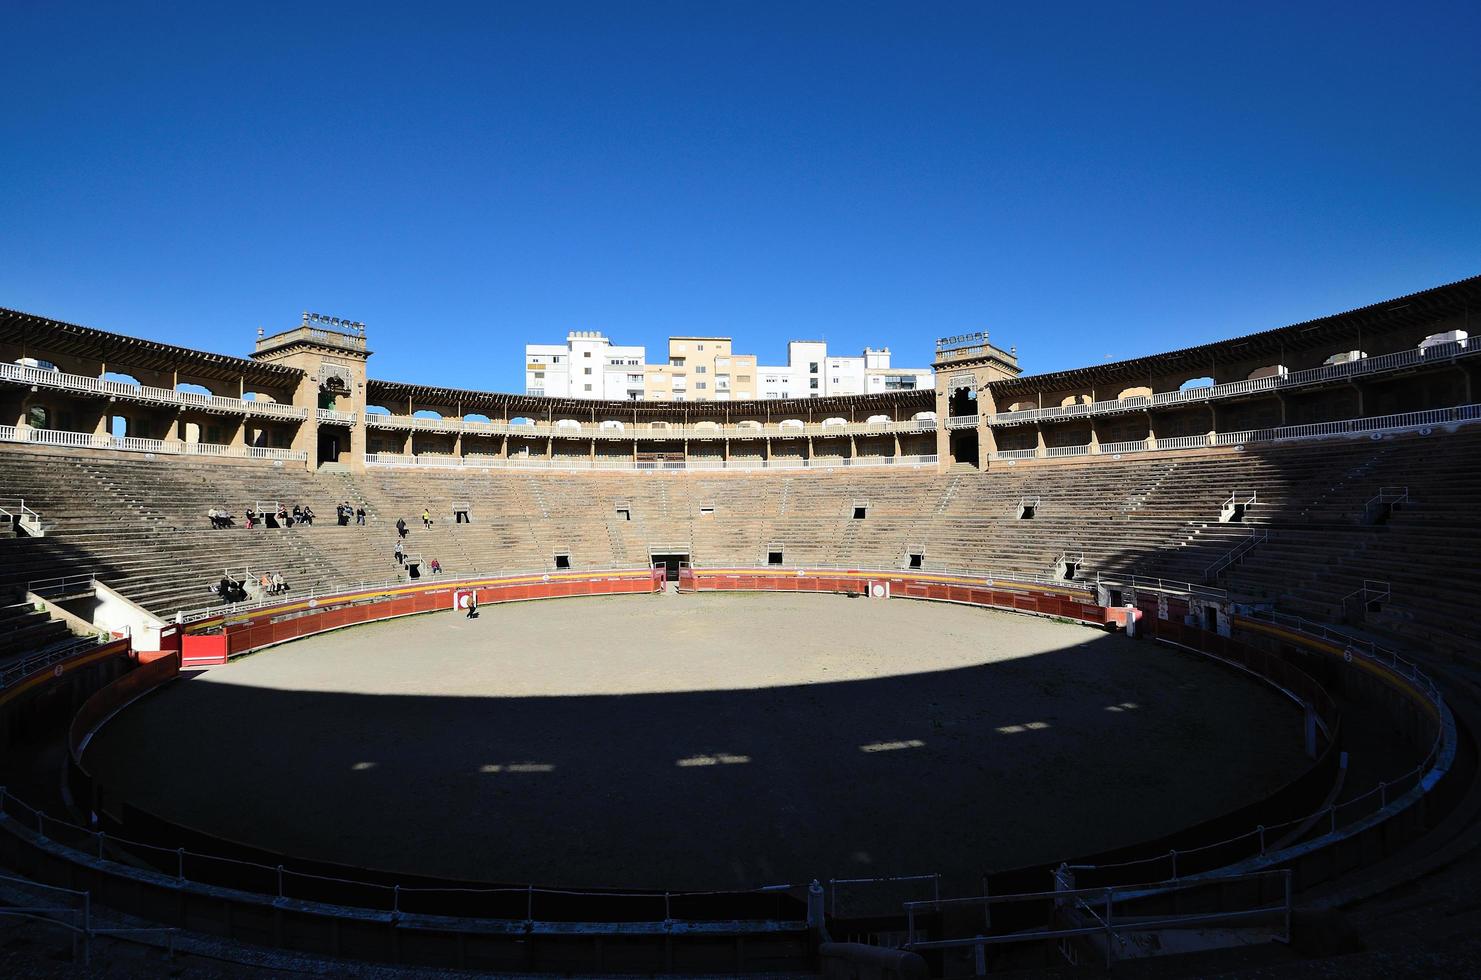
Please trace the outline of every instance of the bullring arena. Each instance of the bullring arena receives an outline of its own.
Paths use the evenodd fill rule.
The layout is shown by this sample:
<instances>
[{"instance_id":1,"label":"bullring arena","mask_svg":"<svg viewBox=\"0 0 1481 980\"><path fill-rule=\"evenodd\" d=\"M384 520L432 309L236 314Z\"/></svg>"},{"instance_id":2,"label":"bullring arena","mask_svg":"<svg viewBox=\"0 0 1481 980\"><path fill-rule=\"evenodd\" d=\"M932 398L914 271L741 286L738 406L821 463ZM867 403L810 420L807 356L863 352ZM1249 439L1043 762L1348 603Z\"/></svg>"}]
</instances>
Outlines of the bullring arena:
<instances>
[{"instance_id":1,"label":"bullring arena","mask_svg":"<svg viewBox=\"0 0 1481 980\"><path fill-rule=\"evenodd\" d=\"M1008 971L1154 970L1164 976L1323 967L1355 975L1389 972L1386 951L1422 942L1464 963L1476 952L1472 887L1476 835L1474 554L1481 541L1481 411L1472 310L1481 308L1481 278L1189 350L1035 376L984 334L937 344L934 390L759 403L605 403L431 387L371 378L367 334L310 319L258 339L248 358L197 351L0 309L0 588L0 714L4 719L0 897L22 942L143 963L237 961L243 970L345 972L357 964L515 972L959 976ZM319 516L289 525L295 504Z\"/></svg>"}]
</instances>

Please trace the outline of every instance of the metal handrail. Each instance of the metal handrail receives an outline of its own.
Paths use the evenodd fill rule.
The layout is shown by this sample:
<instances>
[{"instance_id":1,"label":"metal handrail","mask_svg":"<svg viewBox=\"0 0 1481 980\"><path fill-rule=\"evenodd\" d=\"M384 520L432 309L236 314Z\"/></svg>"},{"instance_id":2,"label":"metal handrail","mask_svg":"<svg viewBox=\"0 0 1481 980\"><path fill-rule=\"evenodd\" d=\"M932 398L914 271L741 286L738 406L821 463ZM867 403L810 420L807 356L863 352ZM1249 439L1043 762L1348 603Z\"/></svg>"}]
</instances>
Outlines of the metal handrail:
<instances>
[{"instance_id":1,"label":"metal handrail","mask_svg":"<svg viewBox=\"0 0 1481 980\"><path fill-rule=\"evenodd\" d=\"M1252 528L1249 535L1227 553L1208 565L1204 571L1204 581L1211 581L1224 570L1239 561L1258 545L1267 541L1269 537L1268 531L1262 528Z\"/></svg>"}]
</instances>

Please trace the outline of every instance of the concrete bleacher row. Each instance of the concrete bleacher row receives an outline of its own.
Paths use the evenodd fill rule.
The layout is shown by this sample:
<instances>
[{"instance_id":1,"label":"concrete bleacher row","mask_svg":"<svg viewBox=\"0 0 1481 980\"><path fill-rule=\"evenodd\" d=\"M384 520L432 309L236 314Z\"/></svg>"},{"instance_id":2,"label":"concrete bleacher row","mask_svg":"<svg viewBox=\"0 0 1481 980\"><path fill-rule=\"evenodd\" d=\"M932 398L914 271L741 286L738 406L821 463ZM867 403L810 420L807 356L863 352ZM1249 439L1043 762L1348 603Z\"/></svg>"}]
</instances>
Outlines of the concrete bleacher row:
<instances>
[{"instance_id":1,"label":"concrete bleacher row","mask_svg":"<svg viewBox=\"0 0 1481 980\"><path fill-rule=\"evenodd\" d=\"M756 565L780 549L785 564L899 568L917 554L924 569L972 569L1002 575L1051 575L1061 555L1079 560L1078 577L1139 575L1202 583L1208 568L1259 530L1269 535L1213 582L1236 595L1275 601L1288 610L1331 621L1360 611L1351 597L1368 579L1386 582L1392 594L1365 613L1365 627L1438 647L1473 645L1479 636L1448 573L1472 563L1479 532L1472 514L1481 494L1481 434L1324 441L1263 450L994 467L990 472L734 474L543 474L378 470L352 475L200 460L123 458L85 451L3 452L0 496L24 497L47 529L42 538L6 538L0 589L65 574L91 573L160 617L212 602L205 588L225 571L281 571L294 590L326 589L394 578L402 571L392 558L398 517L409 524L406 553L438 560L447 573L556 568L558 555L576 569L648 562L653 554L684 554L703 566ZM310 504L319 516L314 527L211 530L204 514L213 505L236 513L261 500ZM366 509L367 526L336 527L333 506L343 499ZM1408 499L1381 516L1368 504L1384 487L1407 486ZM1237 523L1219 521L1226 499L1257 500ZM454 508L465 506L473 522L454 523ZM1019 516L1024 501L1037 504L1031 520Z\"/></svg>"}]
</instances>

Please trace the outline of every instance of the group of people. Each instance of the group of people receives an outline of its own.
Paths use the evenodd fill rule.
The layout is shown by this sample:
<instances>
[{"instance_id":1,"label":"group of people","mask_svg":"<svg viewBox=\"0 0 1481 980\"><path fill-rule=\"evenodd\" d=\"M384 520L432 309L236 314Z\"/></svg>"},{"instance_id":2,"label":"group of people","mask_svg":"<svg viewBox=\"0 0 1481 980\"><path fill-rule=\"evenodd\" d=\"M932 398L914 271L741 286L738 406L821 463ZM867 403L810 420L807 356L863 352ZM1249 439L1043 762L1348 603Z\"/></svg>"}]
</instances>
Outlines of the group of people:
<instances>
[{"instance_id":1,"label":"group of people","mask_svg":"<svg viewBox=\"0 0 1481 980\"><path fill-rule=\"evenodd\" d=\"M209 587L210 592L226 602L239 602L247 600L247 594L243 583L224 574L218 584Z\"/></svg>"},{"instance_id":2,"label":"group of people","mask_svg":"<svg viewBox=\"0 0 1481 980\"><path fill-rule=\"evenodd\" d=\"M366 524L366 512L363 505L352 505L348 500L336 506L337 523L341 526L348 526L353 518L355 524L362 526Z\"/></svg>"},{"instance_id":3,"label":"group of people","mask_svg":"<svg viewBox=\"0 0 1481 980\"><path fill-rule=\"evenodd\" d=\"M288 591L288 587L281 572L275 571L268 573L263 573L257 581L264 595L277 595Z\"/></svg>"},{"instance_id":4,"label":"group of people","mask_svg":"<svg viewBox=\"0 0 1481 980\"><path fill-rule=\"evenodd\" d=\"M294 504L290 511L284 504L278 504L276 511L257 511L249 504L244 513L247 528L252 529L260 523L268 527L290 528L295 524L312 525L315 515L311 507L304 505Z\"/></svg>"},{"instance_id":5,"label":"group of people","mask_svg":"<svg viewBox=\"0 0 1481 980\"><path fill-rule=\"evenodd\" d=\"M226 510L213 507L207 510L207 515L212 527L217 529L224 528L229 528L234 526L234 517Z\"/></svg>"}]
</instances>

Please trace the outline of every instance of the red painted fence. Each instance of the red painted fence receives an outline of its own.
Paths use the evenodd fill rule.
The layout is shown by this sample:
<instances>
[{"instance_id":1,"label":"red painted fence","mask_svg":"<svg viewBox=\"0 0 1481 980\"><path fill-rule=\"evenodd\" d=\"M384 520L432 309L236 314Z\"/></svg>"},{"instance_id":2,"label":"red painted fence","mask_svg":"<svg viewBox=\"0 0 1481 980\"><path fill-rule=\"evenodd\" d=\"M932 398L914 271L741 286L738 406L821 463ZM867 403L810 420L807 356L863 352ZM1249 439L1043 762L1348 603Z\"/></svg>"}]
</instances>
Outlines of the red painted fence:
<instances>
[{"instance_id":1,"label":"red painted fence","mask_svg":"<svg viewBox=\"0 0 1481 980\"><path fill-rule=\"evenodd\" d=\"M665 589L665 568L517 575L495 578L450 580L432 585L415 585L371 592L359 591L288 602L252 610L213 617L189 626L181 644L185 667L225 662L229 657L293 639L342 627L426 612L452 610L455 592L475 590L479 605L554 597L657 593Z\"/></svg>"},{"instance_id":2,"label":"red painted fence","mask_svg":"<svg viewBox=\"0 0 1481 980\"><path fill-rule=\"evenodd\" d=\"M1092 594L1032 583L989 583L985 580L957 576L860 570L754 569L697 569L693 567L680 569L679 591L770 591L819 592L867 595L871 584L887 584L889 596L954 602L1055 616L1098 625L1124 625L1125 610L1100 607Z\"/></svg>"}]
</instances>

